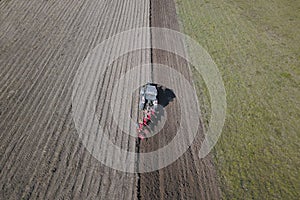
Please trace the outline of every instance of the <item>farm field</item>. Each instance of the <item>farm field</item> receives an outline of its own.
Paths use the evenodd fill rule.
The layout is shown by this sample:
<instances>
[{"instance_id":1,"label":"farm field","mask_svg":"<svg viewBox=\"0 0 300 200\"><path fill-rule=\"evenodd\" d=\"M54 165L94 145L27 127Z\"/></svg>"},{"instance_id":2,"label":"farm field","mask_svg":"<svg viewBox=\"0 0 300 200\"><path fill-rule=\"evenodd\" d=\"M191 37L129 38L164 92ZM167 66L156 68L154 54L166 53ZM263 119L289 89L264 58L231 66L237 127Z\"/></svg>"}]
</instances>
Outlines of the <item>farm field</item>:
<instances>
[{"instance_id":1,"label":"farm field","mask_svg":"<svg viewBox=\"0 0 300 200\"><path fill-rule=\"evenodd\" d=\"M228 0L216 1L176 0L177 12L179 16L182 31L193 38L207 50L217 65L222 75L227 95L227 115L223 132L214 150L214 161L217 169L223 199L300 199L299 191L300 185L299 179L300 173L299 145L300 131L300 59L300 1L285 0L247 1L234 1ZM208 121L210 115L209 100L206 89L200 74L194 70L194 77L202 107L202 114L204 122ZM203 125L207 127L207 123Z\"/></svg>"},{"instance_id":2,"label":"farm field","mask_svg":"<svg viewBox=\"0 0 300 200\"><path fill-rule=\"evenodd\" d=\"M70 1L0 1L1 14L0 27L0 143L0 199L136 199L136 178L135 174L123 173L106 167L94 158L84 147L79 137L72 118L72 83L81 62L97 44L119 32L142 26L149 26L149 1L82 1L78 2ZM112 87L114 79L131 65L140 64L149 60L149 52L145 51L125 56L115 62L107 73L116 75L108 76L103 87L103 94ZM135 138L122 137L128 148L135 148ZM121 140L116 140L117 144L121 145ZM105 111L101 115L106 116Z\"/></svg>"},{"instance_id":3,"label":"farm field","mask_svg":"<svg viewBox=\"0 0 300 200\"><path fill-rule=\"evenodd\" d=\"M141 0L91 0L74 2L69 0L40 1L36 0L0 0L0 199L222 199L299 199L300 175L299 145L300 77L300 3L292 0L252 1ZM134 81L127 81L118 88L122 95L115 103L112 94L116 82L133 67L151 64L137 69L140 76L134 78L139 81L168 82L174 84L168 89L186 94L187 88L183 87L182 82L154 67L153 63L166 65L182 74L190 84L195 84L200 103L201 123L195 141L180 158L168 166L152 172L142 173L129 173L116 170L102 164L86 147L74 122L74 112L78 105L74 104L73 95L88 96L93 101L93 91L97 90L96 109L99 124L112 129L107 136L117 146L128 151L127 157L138 166L143 161L130 156L130 152L148 153L166 145L173 139L178 128L183 125L180 120L182 113L180 103L191 104L191 102L180 102L177 93L165 105L166 123L157 135L142 141L123 132L114 123L110 106L121 106L118 121L137 120L139 95L137 91L132 92L132 99L125 97ZM82 63L99 43L121 32L141 27L161 27L183 32L194 39L207 50L220 70L227 93L227 115L222 134L212 153L200 160L198 155L210 115L210 99L201 75L180 56L162 50L150 48L136 50L118 57L106 70L101 80L93 81L92 87L78 94L74 83L80 70L89 75L86 80L92 79L95 70L82 67ZM170 45L165 35L153 35L149 28L149 32L134 31L134 41L116 40L113 44L121 49L127 46L154 46L159 43ZM103 67L113 55L112 48L108 47L101 57L88 57ZM118 152L104 152L103 159L118 163L119 159L113 159ZM172 155L153 158L153 163L163 161ZM103 147L107 145L103 139L100 144L96 139L92 145ZM87 109L81 119L86 122L90 120ZM129 106L131 110L130 117L123 113ZM183 145L178 145L178 150L184 149Z\"/></svg>"},{"instance_id":4,"label":"farm field","mask_svg":"<svg viewBox=\"0 0 300 200\"><path fill-rule=\"evenodd\" d=\"M199 138L176 162L162 169L153 172L137 174L121 172L105 166L96 159L85 147L74 124L73 112L77 105L72 105L73 83L81 63L96 46L104 40L120 32L140 27L165 27L175 30L180 30L176 15L175 2L171 0L164 1L114 0L110 1L92 0L76 2L67 0L55 1L31 1L1 0L0 5L0 160L0 199L200 199L220 199L220 192L216 171L210 155L201 161L197 156L200 142L203 136L203 129L199 127ZM106 70L101 83L96 82L93 89L83 91L88 94L94 89L100 89L96 109L99 114L99 123L104 123L108 127L114 127L109 107L112 100L112 90L117 80L133 67L153 62L169 65L183 74L191 82L190 72L185 61L171 54L158 50L142 49L120 56ZM139 145L139 152L147 152L160 147L172 139L179 123L180 111L176 97L166 108L169 117L165 126L159 134L142 143L138 143L137 139L116 129L109 137L115 144L131 152L136 151ZM167 80L174 83L174 87L169 89L184 91L180 83L167 75L153 69L151 77L153 81ZM150 33L138 34L132 45L142 45L150 42ZM133 95L133 102L121 97L123 105L138 104L138 94L136 91ZM139 69L140 76L146 76L152 69ZM126 93L131 82L126 82L120 90ZM120 46L127 45L128 41L115 41L114 45ZM131 115L135 118L137 114L137 106L133 106ZM107 152L104 159L109 159L117 152ZM96 56L94 60L104 65L107 60L98 61ZM103 54L111 56L109 47ZM120 120L127 118L120 112ZM86 69L86 74L93 73L90 69ZM106 145L100 142L99 146Z\"/></svg>"}]
</instances>

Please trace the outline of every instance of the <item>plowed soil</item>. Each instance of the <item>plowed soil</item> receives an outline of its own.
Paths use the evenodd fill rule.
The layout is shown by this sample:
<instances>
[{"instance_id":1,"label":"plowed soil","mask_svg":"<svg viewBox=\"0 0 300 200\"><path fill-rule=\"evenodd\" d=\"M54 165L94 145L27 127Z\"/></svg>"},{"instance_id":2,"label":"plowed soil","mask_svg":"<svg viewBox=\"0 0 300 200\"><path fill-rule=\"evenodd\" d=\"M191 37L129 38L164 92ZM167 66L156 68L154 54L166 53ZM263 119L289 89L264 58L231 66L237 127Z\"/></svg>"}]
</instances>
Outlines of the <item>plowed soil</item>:
<instances>
[{"instance_id":1,"label":"plowed soil","mask_svg":"<svg viewBox=\"0 0 300 200\"><path fill-rule=\"evenodd\" d=\"M133 174L116 171L103 165L92 156L83 146L74 125L72 118L72 104L71 100L73 80L81 62L92 49L102 41L119 32L139 27L165 27L179 31L174 2L170 0L161 1L119 0L106 1L94 0L76 2L67 0L42 1L38 0L27 1L19 0L2 1L0 3L0 159L0 199L219 199L220 196L214 167L210 156L201 160L197 156L203 135L203 130L199 128L199 136L185 154L170 166L151 173ZM173 67L191 81L189 69L185 60L169 53L153 49L148 49L130 53L118 59L106 73L103 88L104 102L109 102L111 88L120 75L128 70L133 66L151 62L165 64ZM141 152L150 151L164 145L174 137L180 115L176 98L165 107L168 114L168 120L163 130L155 136L138 144ZM136 139L131 136L114 137L114 142L124 148L135 149ZM173 79L165 74L159 74L154 70L152 74L153 81L161 79ZM106 120L107 113L99 108L102 113L101 119ZM174 89L185 90L180 86L174 81Z\"/></svg>"},{"instance_id":2,"label":"plowed soil","mask_svg":"<svg viewBox=\"0 0 300 200\"><path fill-rule=\"evenodd\" d=\"M209 156L204 159L200 160L197 155L203 136L203 131L200 127L199 134L192 146L188 149L186 153L175 162L169 166L160 170L154 172L141 174L141 199L219 199L220 197L214 167ZM166 106L166 110L168 118L163 130L157 135L146 142L142 142L141 149L145 151L149 151L165 145L175 136L180 116L179 103L176 98ZM161 1L159 0L153 0L151 3L151 26L167 28L179 31L179 25L177 20L175 4L172 0ZM191 76L188 64L184 59L171 53L156 49L152 49L152 55L153 63L160 63L171 67L183 74L185 78L191 82ZM160 73L154 69L153 74L153 78L154 82L158 82L163 79L168 79L175 84L173 90L184 90L178 82L167 75ZM162 41L158 41L153 38L153 43ZM166 40L166 38L160 38L160 40Z\"/></svg>"}]
</instances>

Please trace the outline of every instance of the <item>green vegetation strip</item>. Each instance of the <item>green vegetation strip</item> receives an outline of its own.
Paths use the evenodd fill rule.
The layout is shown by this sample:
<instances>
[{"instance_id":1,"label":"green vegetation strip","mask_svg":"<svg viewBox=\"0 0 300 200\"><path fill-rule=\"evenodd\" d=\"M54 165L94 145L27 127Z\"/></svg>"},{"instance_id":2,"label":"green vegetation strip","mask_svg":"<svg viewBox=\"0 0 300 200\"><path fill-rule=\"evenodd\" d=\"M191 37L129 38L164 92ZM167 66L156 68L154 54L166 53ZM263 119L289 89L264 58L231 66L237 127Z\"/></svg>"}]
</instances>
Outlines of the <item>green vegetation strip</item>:
<instances>
[{"instance_id":1,"label":"green vegetation strip","mask_svg":"<svg viewBox=\"0 0 300 200\"><path fill-rule=\"evenodd\" d=\"M214 155L224 199L299 199L300 177L299 141L300 131L300 35L300 1L273 0L257 1L226 1L214 0L210 1L188 0L176 0L178 13L182 30L202 45L210 54L219 68L226 88L228 109L225 125L221 136L214 150ZM209 115L209 98L200 74L197 74L194 69L194 79L201 104L203 120L207 123Z\"/></svg>"}]
</instances>

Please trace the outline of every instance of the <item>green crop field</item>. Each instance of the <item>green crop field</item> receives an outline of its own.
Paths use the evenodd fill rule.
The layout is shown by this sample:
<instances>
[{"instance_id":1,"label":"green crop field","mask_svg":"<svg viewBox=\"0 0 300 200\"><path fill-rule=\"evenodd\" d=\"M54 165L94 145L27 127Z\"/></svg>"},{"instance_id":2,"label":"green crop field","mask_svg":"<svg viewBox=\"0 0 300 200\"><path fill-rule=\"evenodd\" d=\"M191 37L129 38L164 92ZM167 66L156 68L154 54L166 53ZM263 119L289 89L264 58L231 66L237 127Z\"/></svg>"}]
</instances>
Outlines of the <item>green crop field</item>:
<instances>
[{"instance_id":1,"label":"green crop field","mask_svg":"<svg viewBox=\"0 0 300 200\"><path fill-rule=\"evenodd\" d=\"M190 36L209 52L221 72L227 95L227 113L225 125L214 151L215 164L217 168L223 199L300 199L300 144L300 46L300 1L295 0L235 1L214 0L210 1L188 0L176 0L177 8L182 31ZM194 73L194 79L201 104L203 119L206 123L209 116L209 99L200 74Z\"/></svg>"}]
</instances>

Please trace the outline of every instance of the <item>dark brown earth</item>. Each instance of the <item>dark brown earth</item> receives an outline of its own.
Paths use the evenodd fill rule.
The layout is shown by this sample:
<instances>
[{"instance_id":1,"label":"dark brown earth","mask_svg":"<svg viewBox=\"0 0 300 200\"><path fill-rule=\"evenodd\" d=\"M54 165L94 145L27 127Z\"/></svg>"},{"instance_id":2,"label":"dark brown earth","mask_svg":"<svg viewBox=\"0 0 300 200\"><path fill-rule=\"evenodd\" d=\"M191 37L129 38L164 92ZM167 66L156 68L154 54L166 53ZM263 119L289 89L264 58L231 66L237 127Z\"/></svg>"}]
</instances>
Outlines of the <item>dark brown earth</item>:
<instances>
[{"instance_id":1,"label":"dark brown earth","mask_svg":"<svg viewBox=\"0 0 300 200\"><path fill-rule=\"evenodd\" d=\"M210 157L200 160L197 155L203 136L203 131L199 128L199 137L182 157L168 167L151 173L137 174L124 173L108 168L95 159L83 146L74 125L72 118L72 83L81 62L86 56L97 44L119 32L138 27L149 26L164 27L179 30L174 2L170 0L161 1L157 0L148 1L130 0L119 1L115 0L108 1L94 0L76 2L67 0L47 1L34 0L30 1L0 1L0 154L0 199L219 199L220 195L213 164ZM133 66L151 62L166 64L173 67L191 81L188 65L183 59L169 53L158 50L143 50L126 55L118 59L107 72L104 82L103 91L104 100L110 102L110 89L121 74L128 70ZM165 107L168 114L168 120L163 130L157 135L140 144L139 151L143 152L152 150L164 145L174 137L180 116L180 112L176 98ZM115 143L120 145L127 144L129 149L135 146L136 139L126 136L113 139ZM160 74L153 70L153 80L166 79L173 79L165 74ZM107 113L103 111L101 118L108 121ZM183 89L178 85L174 84L174 89Z\"/></svg>"},{"instance_id":2,"label":"dark brown earth","mask_svg":"<svg viewBox=\"0 0 300 200\"><path fill-rule=\"evenodd\" d=\"M203 130L201 127L199 130L198 136L192 146L175 162L169 166L154 172L141 174L141 199L220 199L220 193L213 164L209 155L204 159L200 160L197 155L203 136ZM151 138L146 142L142 142L141 147L141 151L151 151L167 144L175 136L178 125L179 127L180 114L179 103L175 97L166 107L166 110L168 118L163 130L157 135ZM151 10L151 20L150 22L152 27L160 27L167 28L179 31L179 25L176 14L176 8L173 0L166 0L162 1L158 0L152 0L150 8ZM182 74L188 80L192 83L189 67L186 61L182 58L171 53L156 49L152 49L152 57L153 63L160 63L172 67ZM153 74L153 78L154 82L164 79L170 79L174 84L174 88L169 88L175 90L183 90L176 80L172 80L173 77L160 73L154 69ZM161 41L155 41L154 37L152 43L159 42Z\"/></svg>"}]
</instances>

